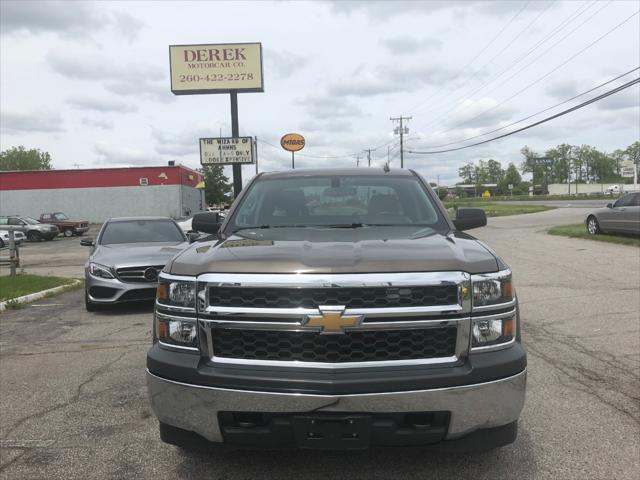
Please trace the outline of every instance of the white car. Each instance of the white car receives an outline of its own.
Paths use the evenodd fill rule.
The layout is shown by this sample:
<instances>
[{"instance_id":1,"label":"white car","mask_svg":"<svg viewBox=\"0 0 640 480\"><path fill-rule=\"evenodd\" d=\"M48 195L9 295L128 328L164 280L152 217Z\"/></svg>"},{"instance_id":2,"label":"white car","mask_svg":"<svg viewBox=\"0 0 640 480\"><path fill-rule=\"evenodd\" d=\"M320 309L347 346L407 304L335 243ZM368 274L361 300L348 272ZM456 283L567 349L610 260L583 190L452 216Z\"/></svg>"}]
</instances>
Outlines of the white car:
<instances>
[{"instance_id":1,"label":"white car","mask_svg":"<svg viewBox=\"0 0 640 480\"><path fill-rule=\"evenodd\" d=\"M616 184L617 185L611 185L606 189L605 194L608 195L616 195L620 194L621 190L620 191L620 186Z\"/></svg>"},{"instance_id":2,"label":"white car","mask_svg":"<svg viewBox=\"0 0 640 480\"><path fill-rule=\"evenodd\" d=\"M2 248L9 245L9 230L0 230L0 248ZM16 244L18 245L27 239L24 233L20 231L14 231L14 239Z\"/></svg>"}]
</instances>

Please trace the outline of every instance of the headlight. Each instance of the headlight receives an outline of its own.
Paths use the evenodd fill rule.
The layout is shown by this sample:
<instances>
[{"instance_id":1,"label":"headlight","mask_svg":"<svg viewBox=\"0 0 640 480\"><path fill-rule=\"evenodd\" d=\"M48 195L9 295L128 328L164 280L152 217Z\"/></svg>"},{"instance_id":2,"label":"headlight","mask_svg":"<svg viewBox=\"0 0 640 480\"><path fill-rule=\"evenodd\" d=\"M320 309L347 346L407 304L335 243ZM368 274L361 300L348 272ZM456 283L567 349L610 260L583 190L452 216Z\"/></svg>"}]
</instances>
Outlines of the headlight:
<instances>
[{"instance_id":1,"label":"headlight","mask_svg":"<svg viewBox=\"0 0 640 480\"><path fill-rule=\"evenodd\" d=\"M511 273L510 269L504 271L488 274L472 275L473 308L511 302L514 296Z\"/></svg>"},{"instance_id":2,"label":"headlight","mask_svg":"<svg viewBox=\"0 0 640 480\"><path fill-rule=\"evenodd\" d=\"M198 350L197 324L195 318L193 321L173 318L156 313L155 318L156 322L155 327L156 338L161 342L165 344L177 347Z\"/></svg>"},{"instance_id":3,"label":"headlight","mask_svg":"<svg viewBox=\"0 0 640 480\"><path fill-rule=\"evenodd\" d=\"M92 276L100 278L109 279L114 279L115 277L113 273L111 268L106 266L95 263L89 263L89 272Z\"/></svg>"},{"instance_id":4,"label":"headlight","mask_svg":"<svg viewBox=\"0 0 640 480\"><path fill-rule=\"evenodd\" d=\"M165 279L161 277L159 283L157 290L157 299L158 303L170 306L175 306L195 309L196 303L196 285L195 281L173 281Z\"/></svg>"},{"instance_id":5,"label":"headlight","mask_svg":"<svg viewBox=\"0 0 640 480\"><path fill-rule=\"evenodd\" d=\"M494 319L474 319L472 330L472 348L495 346L497 345L510 343L514 340L516 333L516 316L511 317Z\"/></svg>"}]
</instances>

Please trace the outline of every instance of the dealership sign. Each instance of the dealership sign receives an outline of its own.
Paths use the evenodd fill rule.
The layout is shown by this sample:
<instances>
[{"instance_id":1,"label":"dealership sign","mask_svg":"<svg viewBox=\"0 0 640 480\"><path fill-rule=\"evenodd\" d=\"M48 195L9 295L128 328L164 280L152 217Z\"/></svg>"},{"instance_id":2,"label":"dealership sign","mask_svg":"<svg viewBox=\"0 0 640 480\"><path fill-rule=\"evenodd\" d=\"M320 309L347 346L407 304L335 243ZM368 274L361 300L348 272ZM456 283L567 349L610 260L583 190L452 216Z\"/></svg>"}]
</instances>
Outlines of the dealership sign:
<instances>
[{"instance_id":1,"label":"dealership sign","mask_svg":"<svg viewBox=\"0 0 640 480\"><path fill-rule=\"evenodd\" d=\"M213 164L217 165L240 164L246 163L250 164L254 163L254 156L253 141L252 137L241 137L235 138L230 137L226 138L200 138L200 163L203 165L209 165Z\"/></svg>"},{"instance_id":2,"label":"dealership sign","mask_svg":"<svg viewBox=\"0 0 640 480\"><path fill-rule=\"evenodd\" d=\"M633 178L635 174L636 170L636 166L632 163L630 164L622 165L622 169L621 173L623 178L624 177L629 178L629 177Z\"/></svg>"},{"instance_id":3,"label":"dealership sign","mask_svg":"<svg viewBox=\"0 0 640 480\"><path fill-rule=\"evenodd\" d=\"M264 92L262 61L262 48L261 43L240 43L233 44L173 45L169 47L170 63L171 91L177 95L190 94L244 92Z\"/></svg>"}]
</instances>

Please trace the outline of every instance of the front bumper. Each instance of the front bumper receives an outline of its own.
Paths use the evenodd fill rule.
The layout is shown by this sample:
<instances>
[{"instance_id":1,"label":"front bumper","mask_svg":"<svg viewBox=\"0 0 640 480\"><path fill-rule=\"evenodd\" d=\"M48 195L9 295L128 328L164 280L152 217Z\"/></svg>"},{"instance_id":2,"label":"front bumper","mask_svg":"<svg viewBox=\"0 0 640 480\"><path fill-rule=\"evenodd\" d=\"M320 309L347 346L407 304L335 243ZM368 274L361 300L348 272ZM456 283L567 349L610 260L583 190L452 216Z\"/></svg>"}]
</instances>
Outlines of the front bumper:
<instances>
[{"instance_id":1,"label":"front bumper","mask_svg":"<svg viewBox=\"0 0 640 480\"><path fill-rule=\"evenodd\" d=\"M101 304L111 304L134 301L151 301L155 299L157 284L152 282L146 283L127 283L123 282L118 279L104 279L95 277L86 272L85 275L85 282L88 298L92 303Z\"/></svg>"},{"instance_id":2,"label":"front bumper","mask_svg":"<svg viewBox=\"0 0 640 480\"><path fill-rule=\"evenodd\" d=\"M74 227L74 230L77 235L81 235L89 231L89 227L88 226L86 227Z\"/></svg>"},{"instance_id":3,"label":"front bumper","mask_svg":"<svg viewBox=\"0 0 640 480\"><path fill-rule=\"evenodd\" d=\"M218 412L224 412L321 413L371 413L445 411L450 412L450 421L445 439L450 440L461 438L477 430L494 428L514 423L518 418L525 401L526 369L517 374L494 381L454 387L414 391L344 395L324 395L266 392L226 389L181 383L159 377L147 371L148 394L152 408L160 422L184 430L194 432L212 442L224 442L218 419Z\"/></svg>"}]
</instances>

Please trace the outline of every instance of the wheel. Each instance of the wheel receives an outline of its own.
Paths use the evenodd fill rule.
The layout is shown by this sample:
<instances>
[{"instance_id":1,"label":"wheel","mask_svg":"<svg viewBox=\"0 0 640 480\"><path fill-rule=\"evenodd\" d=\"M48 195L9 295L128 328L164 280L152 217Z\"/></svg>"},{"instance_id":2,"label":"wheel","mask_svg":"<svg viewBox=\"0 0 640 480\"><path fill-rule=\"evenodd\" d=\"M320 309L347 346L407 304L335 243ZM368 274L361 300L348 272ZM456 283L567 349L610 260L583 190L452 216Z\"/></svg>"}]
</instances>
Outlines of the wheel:
<instances>
[{"instance_id":1,"label":"wheel","mask_svg":"<svg viewBox=\"0 0 640 480\"><path fill-rule=\"evenodd\" d=\"M601 230L599 224L595 216L590 216L587 220L587 230L589 234L594 235L601 233Z\"/></svg>"},{"instance_id":2,"label":"wheel","mask_svg":"<svg viewBox=\"0 0 640 480\"><path fill-rule=\"evenodd\" d=\"M29 231L27 234L27 239L32 242L37 242L42 241L43 237L41 233L37 231Z\"/></svg>"},{"instance_id":3,"label":"wheel","mask_svg":"<svg viewBox=\"0 0 640 480\"><path fill-rule=\"evenodd\" d=\"M85 306L86 310L90 312L94 312L99 310L99 306L90 301L88 297L88 293L86 289L85 290Z\"/></svg>"},{"instance_id":4,"label":"wheel","mask_svg":"<svg viewBox=\"0 0 640 480\"><path fill-rule=\"evenodd\" d=\"M68 228L63 230L63 235L66 237L71 237L75 234L74 233L73 229Z\"/></svg>"},{"instance_id":5,"label":"wheel","mask_svg":"<svg viewBox=\"0 0 640 480\"><path fill-rule=\"evenodd\" d=\"M3 242L2 238L0 238L0 248L2 248L6 245L4 245L4 240Z\"/></svg>"}]
</instances>

